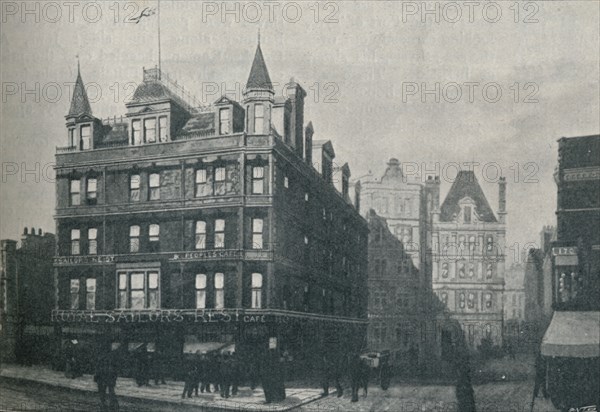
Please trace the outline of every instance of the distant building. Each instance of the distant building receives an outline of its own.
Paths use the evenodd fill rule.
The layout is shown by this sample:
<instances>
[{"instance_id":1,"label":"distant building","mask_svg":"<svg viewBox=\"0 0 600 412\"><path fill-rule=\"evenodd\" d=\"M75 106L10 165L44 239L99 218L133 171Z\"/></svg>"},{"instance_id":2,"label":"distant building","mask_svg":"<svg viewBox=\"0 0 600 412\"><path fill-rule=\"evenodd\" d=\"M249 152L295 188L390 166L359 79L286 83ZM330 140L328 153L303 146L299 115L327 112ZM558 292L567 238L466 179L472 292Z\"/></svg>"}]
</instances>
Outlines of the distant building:
<instances>
[{"instance_id":1,"label":"distant building","mask_svg":"<svg viewBox=\"0 0 600 412\"><path fill-rule=\"evenodd\" d=\"M414 178L409 178L403 174L401 165L398 159L391 158L384 173L381 177L377 177L371 173L360 178L360 197L361 209L366 213L372 209L380 216L386 219L389 229L403 245L405 250L412 257L415 267L420 268L421 262L425 257L425 253L421 250L425 227L423 223L427 216L427 211L424 206L424 189L422 184Z\"/></svg>"},{"instance_id":2,"label":"distant building","mask_svg":"<svg viewBox=\"0 0 600 412\"><path fill-rule=\"evenodd\" d=\"M528 250L525 266L525 277L524 281L525 295L525 323L539 325L543 330L548 325L553 312L552 305L552 256L551 254L552 244L556 239L556 228L552 226L544 226L540 234L540 247Z\"/></svg>"},{"instance_id":3,"label":"distant building","mask_svg":"<svg viewBox=\"0 0 600 412\"><path fill-rule=\"evenodd\" d=\"M333 180L333 144L329 141L313 140L314 126L304 124L304 89L293 80L286 85L285 96L275 95L260 45L256 51L241 103L222 96L210 107L196 107L177 83L158 69L144 70L143 82L135 90L124 117L101 120L93 115L79 73L70 110L67 116L68 146L56 150L58 255L55 259L57 296L54 318L64 337L76 338L84 345L93 346L97 332L130 348L144 342L161 349L172 360L184 353L234 343L237 353L258 356L270 346L290 353L300 364L324 352L358 350L365 342L367 324L367 223L351 202L348 181L351 172L346 164L339 172L339 182Z\"/></svg>"},{"instance_id":4,"label":"distant building","mask_svg":"<svg viewBox=\"0 0 600 412\"><path fill-rule=\"evenodd\" d=\"M600 306L600 155L600 135L558 139L558 166L555 176L557 187L557 222L556 241L552 243L551 258L551 273L552 297L554 312L541 344L541 353L548 360L548 391L556 408L562 410L600 404Z\"/></svg>"},{"instance_id":5,"label":"distant building","mask_svg":"<svg viewBox=\"0 0 600 412\"><path fill-rule=\"evenodd\" d=\"M53 259L56 243L54 234L48 233L43 234L41 229L25 229L20 244L13 240L1 240L0 275L0 360L9 360L24 363L47 361L51 359L52 351L50 343L53 335L53 327L51 321L51 313L54 306L54 298Z\"/></svg>"},{"instance_id":6,"label":"distant building","mask_svg":"<svg viewBox=\"0 0 600 412\"><path fill-rule=\"evenodd\" d=\"M408 355L412 349L417 355L422 350L421 331L425 326L428 299L425 292L421 288L418 269L414 265L410 255L405 252L403 244L390 232L385 219L379 216L371 209L367 216L370 231L369 240L369 319L368 348L372 351L390 350L397 360L408 361ZM413 360L418 363L418 358Z\"/></svg>"},{"instance_id":7,"label":"distant building","mask_svg":"<svg viewBox=\"0 0 600 412\"><path fill-rule=\"evenodd\" d=\"M525 320L525 291L524 286L525 266L523 263L515 262L505 271L505 284L503 298L504 322L510 321L521 322Z\"/></svg>"},{"instance_id":8,"label":"distant building","mask_svg":"<svg viewBox=\"0 0 600 412\"><path fill-rule=\"evenodd\" d=\"M493 212L479 184L473 171L460 171L441 206L437 202L433 206L431 229L432 243L432 275L433 289L440 301L446 305L452 317L460 323L467 343L472 349L476 349L483 338L488 338L496 345L502 345L503 317L503 298L505 265L506 205L506 181L502 177L499 182L499 204L497 214Z\"/></svg>"}]
</instances>

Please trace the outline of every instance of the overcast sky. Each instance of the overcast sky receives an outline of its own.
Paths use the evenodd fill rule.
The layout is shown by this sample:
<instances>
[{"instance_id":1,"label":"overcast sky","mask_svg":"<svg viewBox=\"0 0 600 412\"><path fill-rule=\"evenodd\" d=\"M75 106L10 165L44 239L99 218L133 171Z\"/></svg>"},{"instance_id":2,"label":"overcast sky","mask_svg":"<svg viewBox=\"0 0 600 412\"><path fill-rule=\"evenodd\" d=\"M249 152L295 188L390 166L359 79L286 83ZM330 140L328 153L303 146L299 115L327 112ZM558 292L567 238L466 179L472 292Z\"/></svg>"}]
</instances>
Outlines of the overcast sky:
<instances>
[{"instance_id":1,"label":"overcast sky","mask_svg":"<svg viewBox=\"0 0 600 412\"><path fill-rule=\"evenodd\" d=\"M397 157L411 172L417 165L442 174L442 198L456 173L455 163L478 162L475 171L493 209L497 210L497 166L508 180L508 238L510 243L539 242L538 235L544 224L555 224L556 188L552 176L557 160L557 138L599 133L599 3L592 1L530 2L496 2L487 7L429 2L427 8L440 14L423 14L422 3L378 2L285 2L229 3L230 14L223 14L221 2L161 1L162 68L200 99L210 103L227 90L239 93L247 78L257 42L257 29L261 28L261 45L272 81L282 87L292 76L308 91L305 120L314 122L315 139L332 139L338 163L349 162L354 179L370 171L382 175L389 157ZM62 3L28 3L32 14L23 13L21 2L2 2L1 45L2 108L1 131L1 238L18 238L24 225L54 231L53 212L55 205L52 165L56 146L68 145L64 118L71 97L68 83L75 80L79 54L83 81L88 84L94 115L101 118L123 114L131 85L142 81L142 67L153 67L157 61L157 15L143 17L137 24L123 22L156 2L79 2L71 9ZM38 171L21 176L22 166ZM436 90L440 93L422 94L423 89Z\"/></svg>"}]
</instances>

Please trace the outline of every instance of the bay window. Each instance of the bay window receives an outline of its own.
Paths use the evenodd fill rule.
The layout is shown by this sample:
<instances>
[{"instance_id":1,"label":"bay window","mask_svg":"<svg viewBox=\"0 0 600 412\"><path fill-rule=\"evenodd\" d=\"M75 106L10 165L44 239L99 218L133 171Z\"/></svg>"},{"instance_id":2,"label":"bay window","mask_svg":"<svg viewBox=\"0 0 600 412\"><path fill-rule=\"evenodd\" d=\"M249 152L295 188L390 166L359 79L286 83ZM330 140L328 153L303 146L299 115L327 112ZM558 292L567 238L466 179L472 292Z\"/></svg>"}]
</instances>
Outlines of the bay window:
<instances>
[{"instance_id":1,"label":"bay window","mask_svg":"<svg viewBox=\"0 0 600 412\"><path fill-rule=\"evenodd\" d=\"M152 270L134 270L136 271L118 272L118 308L138 310L159 308L159 275L158 271Z\"/></svg>"}]
</instances>

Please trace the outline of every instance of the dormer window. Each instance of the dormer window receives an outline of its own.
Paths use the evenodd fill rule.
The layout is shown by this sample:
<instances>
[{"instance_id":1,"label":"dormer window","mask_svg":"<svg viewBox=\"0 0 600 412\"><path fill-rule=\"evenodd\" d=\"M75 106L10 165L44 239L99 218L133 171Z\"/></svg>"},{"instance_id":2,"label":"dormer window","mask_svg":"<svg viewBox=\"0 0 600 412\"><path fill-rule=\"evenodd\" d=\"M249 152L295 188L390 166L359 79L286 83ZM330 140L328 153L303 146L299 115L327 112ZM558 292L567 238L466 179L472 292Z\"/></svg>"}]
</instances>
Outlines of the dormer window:
<instances>
[{"instance_id":1,"label":"dormer window","mask_svg":"<svg viewBox=\"0 0 600 412\"><path fill-rule=\"evenodd\" d=\"M146 118L148 119L144 119L144 141L147 143L155 143L156 141L156 118Z\"/></svg>"},{"instance_id":2,"label":"dormer window","mask_svg":"<svg viewBox=\"0 0 600 412\"><path fill-rule=\"evenodd\" d=\"M135 145L139 145L142 143L141 126L141 121L138 119L132 121L132 144Z\"/></svg>"},{"instance_id":3,"label":"dormer window","mask_svg":"<svg viewBox=\"0 0 600 412\"><path fill-rule=\"evenodd\" d=\"M471 216L472 210L470 206L465 206L463 210L463 217L464 223L471 223Z\"/></svg>"},{"instance_id":4,"label":"dormer window","mask_svg":"<svg viewBox=\"0 0 600 412\"><path fill-rule=\"evenodd\" d=\"M229 134L230 132L230 109L228 108L221 108L219 111L219 134L222 135Z\"/></svg>"},{"instance_id":5,"label":"dormer window","mask_svg":"<svg viewBox=\"0 0 600 412\"><path fill-rule=\"evenodd\" d=\"M81 126L80 131L81 138L80 141L80 150L87 150L91 149L91 126L89 125L88 125Z\"/></svg>"},{"instance_id":6,"label":"dormer window","mask_svg":"<svg viewBox=\"0 0 600 412\"><path fill-rule=\"evenodd\" d=\"M265 133L264 132L264 105L262 104L256 104L254 108L254 133L259 134Z\"/></svg>"},{"instance_id":7,"label":"dormer window","mask_svg":"<svg viewBox=\"0 0 600 412\"><path fill-rule=\"evenodd\" d=\"M167 116L162 116L160 117L159 118L159 138L160 142L164 142L168 141L168 133L167 120Z\"/></svg>"}]
</instances>

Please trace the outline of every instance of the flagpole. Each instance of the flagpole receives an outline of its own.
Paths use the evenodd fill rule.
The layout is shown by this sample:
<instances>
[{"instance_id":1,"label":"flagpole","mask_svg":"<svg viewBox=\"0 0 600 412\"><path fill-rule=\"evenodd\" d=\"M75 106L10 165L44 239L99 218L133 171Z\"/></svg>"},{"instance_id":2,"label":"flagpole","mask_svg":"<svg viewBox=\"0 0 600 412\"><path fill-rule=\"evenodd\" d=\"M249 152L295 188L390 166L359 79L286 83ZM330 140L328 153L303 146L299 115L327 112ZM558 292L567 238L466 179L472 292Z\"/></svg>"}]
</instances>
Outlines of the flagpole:
<instances>
[{"instance_id":1,"label":"flagpole","mask_svg":"<svg viewBox=\"0 0 600 412\"><path fill-rule=\"evenodd\" d=\"M157 29L158 37L158 77L160 81L161 79L161 50L160 29L160 0L157 0L158 4L157 10L157 14L158 30Z\"/></svg>"}]
</instances>

